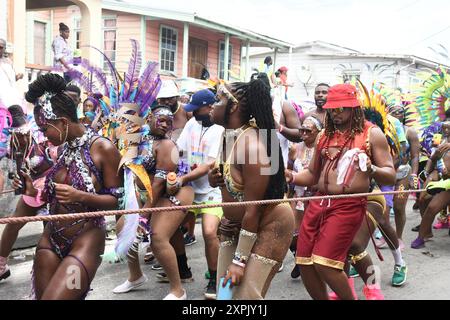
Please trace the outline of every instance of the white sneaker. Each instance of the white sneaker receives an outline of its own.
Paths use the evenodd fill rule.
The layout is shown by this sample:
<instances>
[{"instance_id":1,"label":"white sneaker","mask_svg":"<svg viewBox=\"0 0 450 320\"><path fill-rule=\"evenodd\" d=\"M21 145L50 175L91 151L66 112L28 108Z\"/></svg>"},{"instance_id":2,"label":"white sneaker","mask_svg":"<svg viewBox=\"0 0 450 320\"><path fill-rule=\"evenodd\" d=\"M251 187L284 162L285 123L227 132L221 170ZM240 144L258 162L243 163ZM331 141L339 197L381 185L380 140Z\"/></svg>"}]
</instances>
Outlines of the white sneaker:
<instances>
[{"instance_id":1,"label":"white sneaker","mask_svg":"<svg viewBox=\"0 0 450 320\"><path fill-rule=\"evenodd\" d=\"M176 297L174 294L170 293L162 300L187 300L187 295L186 290L183 289L183 295L180 297Z\"/></svg>"},{"instance_id":2,"label":"white sneaker","mask_svg":"<svg viewBox=\"0 0 450 320\"><path fill-rule=\"evenodd\" d=\"M134 289L139 287L149 280L148 279L145 275L142 275L138 280L131 282L127 280L122 284L113 289L113 293L117 294L126 293Z\"/></svg>"}]
</instances>

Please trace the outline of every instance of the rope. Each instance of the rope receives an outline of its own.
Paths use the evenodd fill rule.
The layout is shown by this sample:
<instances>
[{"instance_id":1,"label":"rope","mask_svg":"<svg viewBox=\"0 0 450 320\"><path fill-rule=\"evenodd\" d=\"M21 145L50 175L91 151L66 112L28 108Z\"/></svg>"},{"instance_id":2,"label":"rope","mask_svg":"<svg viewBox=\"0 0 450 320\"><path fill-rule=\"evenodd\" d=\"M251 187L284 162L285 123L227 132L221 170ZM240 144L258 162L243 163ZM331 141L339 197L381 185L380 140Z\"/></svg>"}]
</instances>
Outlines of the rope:
<instances>
[{"instance_id":1,"label":"rope","mask_svg":"<svg viewBox=\"0 0 450 320\"><path fill-rule=\"evenodd\" d=\"M0 195L14 192L16 190L14 189L7 189L9 190L5 190L1 192L0 191Z\"/></svg>"},{"instance_id":2,"label":"rope","mask_svg":"<svg viewBox=\"0 0 450 320\"><path fill-rule=\"evenodd\" d=\"M421 189L419 190L406 190L400 191L374 192L350 194L331 195L306 197L283 199L261 200L255 201L232 202L213 204L192 205L180 206L149 208L125 210L115 210L77 213L71 214L65 214L42 216L20 217L16 217L0 218L0 224L21 224L38 221L71 220L79 220L87 218L93 218L116 215L123 215L137 213L152 213L172 211L186 211L194 209L222 207L234 207L256 205L265 205L283 203L287 202L306 201L328 199L339 199L355 197L362 197L384 195L393 195L407 193L414 193L426 191L426 189Z\"/></svg>"}]
</instances>

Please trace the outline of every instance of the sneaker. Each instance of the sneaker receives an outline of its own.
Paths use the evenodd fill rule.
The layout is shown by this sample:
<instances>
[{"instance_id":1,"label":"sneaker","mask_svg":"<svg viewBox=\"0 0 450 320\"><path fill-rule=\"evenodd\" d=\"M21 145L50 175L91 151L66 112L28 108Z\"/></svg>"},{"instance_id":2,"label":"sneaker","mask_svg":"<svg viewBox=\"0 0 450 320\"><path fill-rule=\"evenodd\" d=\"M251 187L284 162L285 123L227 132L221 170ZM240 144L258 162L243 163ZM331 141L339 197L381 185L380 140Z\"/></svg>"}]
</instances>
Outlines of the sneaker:
<instances>
[{"instance_id":1,"label":"sneaker","mask_svg":"<svg viewBox=\"0 0 450 320\"><path fill-rule=\"evenodd\" d=\"M186 234L184 238L184 242L186 246L189 246L197 242L195 236L191 236L188 234Z\"/></svg>"},{"instance_id":2,"label":"sneaker","mask_svg":"<svg viewBox=\"0 0 450 320\"><path fill-rule=\"evenodd\" d=\"M277 272L277 273L282 272L284 268L284 264L282 262L281 264Z\"/></svg>"},{"instance_id":3,"label":"sneaker","mask_svg":"<svg viewBox=\"0 0 450 320\"><path fill-rule=\"evenodd\" d=\"M190 267L187 271L179 271L181 283L190 283L194 281L192 275ZM166 273L162 272L163 273L158 273L156 276L158 282L167 283L169 283L169 280Z\"/></svg>"},{"instance_id":4,"label":"sneaker","mask_svg":"<svg viewBox=\"0 0 450 320\"><path fill-rule=\"evenodd\" d=\"M2 272L0 275L0 281L3 280L7 279L11 274L10 270L8 266L9 265L4 265Z\"/></svg>"},{"instance_id":5,"label":"sneaker","mask_svg":"<svg viewBox=\"0 0 450 320\"><path fill-rule=\"evenodd\" d=\"M216 291L216 280L214 279L210 279L206 288L205 294L205 299L210 300L216 300L217 296Z\"/></svg>"},{"instance_id":6,"label":"sneaker","mask_svg":"<svg viewBox=\"0 0 450 320\"><path fill-rule=\"evenodd\" d=\"M357 297L356 291L354 287L354 279L350 278L348 278L348 282L350 287L352 291L353 296L355 300L358 300L358 295ZM334 291L331 291L329 294L329 300L341 300Z\"/></svg>"},{"instance_id":7,"label":"sneaker","mask_svg":"<svg viewBox=\"0 0 450 320\"><path fill-rule=\"evenodd\" d=\"M387 244L384 238L385 237L382 237L378 239L375 239L375 245L380 249L387 246Z\"/></svg>"},{"instance_id":8,"label":"sneaker","mask_svg":"<svg viewBox=\"0 0 450 320\"><path fill-rule=\"evenodd\" d=\"M147 264L152 264L156 261L153 252L147 252L144 257L144 263Z\"/></svg>"},{"instance_id":9,"label":"sneaker","mask_svg":"<svg viewBox=\"0 0 450 320\"><path fill-rule=\"evenodd\" d=\"M394 269L394 273L392 279L392 285L395 286L401 286L406 282L407 276L407 268L405 264L405 266L395 265Z\"/></svg>"},{"instance_id":10,"label":"sneaker","mask_svg":"<svg viewBox=\"0 0 450 320\"><path fill-rule=\"evenodd\" d=\"M206 277L204 278L208 280L211 279L211 274L210 276L209 270L207 270L204 275Z\"/></svg>"},{"instance_id":11,"label":"sneaker","mask_svg":"<svg viewBox=\"0 0 450 320\"><path fill-rule=\"evenodd\" d=\"M183 295L180 297L178 297L171 293L170 293L162 300L187 300L187 294L185 290L183 288Z\"/></svg>"},{"instance_id":12,"label":"sneaker","mask_svg":"<svg viewBox=\"0 0 450 320\"><path fill-rule=\"evenodd\" d=\"M411 248L416 249L424 248L425 247L425 243L424 239L422 239L418 237L411 243Z\"/></svg>"},{"instance_id":13,"label":"sneaker","mask_svg":"<svg viewBox=\"0 0 450 320\"><path fill-rule=\"evenodd\" d=\"M363 289L363 293L367 301L368 300L384 300L384 296L382 293L381 289L374 285L370 285L368 286L364 285Z\"/></svg>"},{"instance_id":14,"label":"sneaker","mask_svg":"<svg viewBox=\"0 0 450 320\"><path fill-rule=\"evenodd\" d=\"M411 231L415 232L419 232L420 226L420 224L416 226L411 229Z\"/></svg>"},{"instance_id":15,"label":"sneaker","mask_svg":"<svg viewBox=\"0 0 450 320\"><path fill-rule=\"evenodd\" d=\"M433 229L449 229L449 225L450 227L448 220L444 222L440 221L438 221L433 225Z\"/></svg>"},{"instance_id":16,"label":"sneaker","mask_svg":"<svg viewBox=\"0 0 450 320\"><path fill-rule=\"evenodd\" d=\"M300 277L300 265L298 265L296 264L291 272L291 277L292 279L296 279Z\"/></svg>"},{"instance_id":17,"label":"sneaker","mask_svg":"<svg viewBox=\"0 0 450 320\"><path fill-rule=\"evenodd\" d=\"M348 277L351 278L359 277L359 274L357 270L351 265L350 266L349 273Z\"/></svg>"},{"instance_id":18,"label":"sneaker","mask_svg":"<svg viewBox=\"0 0 450 320\"><path fill-rule=\"evenodd\" d=\"M156 262L152 265L151 269L153 270L157 270L158 271L163 270L163 267L158 263L160 262Z\"/></svg>"},{"instance_id":19,"label":"sneaker","mask_svg":"<svg viewBox=\"0 0 450 320\"><path fill-rule=\"evenodd\" d=\"M131 282L127 280L122 284L113 289L113 293L117 294L126 293L137 288L141 286L146 282L148 281L148 278L144 275L142 275L138 280Z\"/></svg>"}]
</instances>

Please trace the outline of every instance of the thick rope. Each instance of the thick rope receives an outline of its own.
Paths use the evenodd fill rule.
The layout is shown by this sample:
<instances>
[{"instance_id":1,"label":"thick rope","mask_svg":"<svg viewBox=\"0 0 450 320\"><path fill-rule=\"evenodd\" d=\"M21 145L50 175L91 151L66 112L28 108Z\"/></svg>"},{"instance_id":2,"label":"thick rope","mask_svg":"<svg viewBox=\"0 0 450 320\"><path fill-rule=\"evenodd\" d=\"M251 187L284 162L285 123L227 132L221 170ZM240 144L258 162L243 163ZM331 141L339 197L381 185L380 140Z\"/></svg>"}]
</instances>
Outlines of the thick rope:
<instances>
[{"instance_id":1,"label":"thick rope","mask_svg":"<svg viewBox=\"0 0 450 320\"><path fill-rule=\"evenodd\" d=\"M66 214L42 216L20 217L16 217L0 218L0 224L21 224L38 221L48 221L61 220L65 221L70 220L78 220L82 219L116 215L123 215L137 213L152 213L172 211L178 211L182 210L186 211L194 209L224 207L234 207L256 205L266 205L288 202L306 201L328 199L339 199L355 197L362 197L384 195L393 195L407 193L414 193L426 191L426 189L422 189L418 190L406 190L398 191L374 192L351 194L347 194L320 196L304 197L285 199L278 199L251 201L239 202L232 202L212 204L177 206L149 208L126 210L115 210Z\"/></svg>"}]
</instances>

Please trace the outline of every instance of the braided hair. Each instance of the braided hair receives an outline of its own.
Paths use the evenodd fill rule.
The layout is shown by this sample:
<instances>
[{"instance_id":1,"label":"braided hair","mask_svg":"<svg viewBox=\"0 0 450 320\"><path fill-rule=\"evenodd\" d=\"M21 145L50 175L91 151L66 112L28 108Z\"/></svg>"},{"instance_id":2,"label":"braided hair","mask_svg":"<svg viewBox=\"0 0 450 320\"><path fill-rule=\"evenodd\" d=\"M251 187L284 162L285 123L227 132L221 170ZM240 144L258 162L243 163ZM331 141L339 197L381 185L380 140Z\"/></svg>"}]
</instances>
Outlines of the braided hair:
<instances>
[{"instance_id":1,"label":"braided hair","mask_svg":"<svg viewBox=\"0 0 450 320\"><path fill-rule=\"evenodd\" d=\"M21 106L17 105L13 105L8 108L9 113L10 113L12 118L12 122L11 127L14 128L18 128L26 124L26 117L23 110Z\"/></svg>"},{"instance_id":2,"label":"braided hair","mask_svg":"<svg viewBox=\"0 0 450 320\"><path fill-rule=\"evenodd\" d=\"M77 108L72 98L64 92L66 89L66 83L60 75L49 73L44 75L40 75L34 82L29 85L29 89L24 98L29 102L35 104L35 108L34 110L35 114L39 112L40 108L42 108L39 104L39 98L43 96L46 92L54 95L50 100L53 111L58 117L65 117L73 122L78 123Z\"/></svg>"},{"instance_id":3,"label":"braided hair","mask_svg":"<svg viewBox=\"0 0 450 320\"><path fill-rule=\"evenodd\" d=\"M246 124L250 119L254 118L259 129L263 129L268 130L266 149L268 158L271 158L272 143L276 144L278 148L279 163L277 173L270 176L269 186L266 191L265 199L277 199L282 198L287 190L284 173L284 163L278 138L275 135L275 140L272 139L272 130L275 130L275 122L272 109L272 100L270 94L270 89L260 78L246 83L242 82L236 82L231 84L231 90L239 101L239 106L242 115L242 119ZM225 114L225 123L228 122L231 103L227 105L227 111Z\"/></svg>"}]
</instances>

